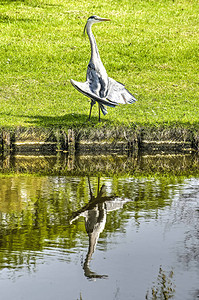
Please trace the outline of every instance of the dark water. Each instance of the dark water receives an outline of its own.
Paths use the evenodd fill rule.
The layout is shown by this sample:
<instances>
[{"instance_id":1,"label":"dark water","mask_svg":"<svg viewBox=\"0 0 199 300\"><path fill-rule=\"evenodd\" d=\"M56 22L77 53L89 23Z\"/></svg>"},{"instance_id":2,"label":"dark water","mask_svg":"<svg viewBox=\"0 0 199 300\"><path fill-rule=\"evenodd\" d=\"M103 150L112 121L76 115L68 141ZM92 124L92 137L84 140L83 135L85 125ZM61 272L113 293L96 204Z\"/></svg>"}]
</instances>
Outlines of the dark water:
<instances>
[{"instance_id":1,"label":"dark water","mask_svg":"<svg viewBox=\"0 0 199 300\"><path fill-rule=\"evenodd\" d=\"M41 300L92 299L177 299L182 300L199 299L199 178L195 177L188 178L172 176L140 177L126 176L118 177L102 177L36 176L30 175L22 176L9 175L0 178L0 299L6 300L15 299Z\"/></svg>"}]
</instances>

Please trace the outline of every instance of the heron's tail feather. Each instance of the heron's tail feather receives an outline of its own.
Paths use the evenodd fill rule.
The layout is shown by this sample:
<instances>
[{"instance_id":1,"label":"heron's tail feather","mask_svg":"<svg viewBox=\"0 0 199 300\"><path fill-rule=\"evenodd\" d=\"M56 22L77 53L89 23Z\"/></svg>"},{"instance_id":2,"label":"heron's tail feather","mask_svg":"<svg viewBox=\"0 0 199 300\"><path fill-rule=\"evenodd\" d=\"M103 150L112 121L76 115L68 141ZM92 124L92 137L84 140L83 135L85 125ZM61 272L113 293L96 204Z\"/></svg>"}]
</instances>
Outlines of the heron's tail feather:
<instances>
[{"instance_id":1,"label":"heron's tail feather","mask_svg":"<svg viewBox=\"0 0 199 300\"><path fill-rule=\"evenodd\" d=\"M106 115L108 112L106 108L103 106L105 105L99 104L100 106L101 112L102 110L103 115Z\"/></svg>"}]
</instances>

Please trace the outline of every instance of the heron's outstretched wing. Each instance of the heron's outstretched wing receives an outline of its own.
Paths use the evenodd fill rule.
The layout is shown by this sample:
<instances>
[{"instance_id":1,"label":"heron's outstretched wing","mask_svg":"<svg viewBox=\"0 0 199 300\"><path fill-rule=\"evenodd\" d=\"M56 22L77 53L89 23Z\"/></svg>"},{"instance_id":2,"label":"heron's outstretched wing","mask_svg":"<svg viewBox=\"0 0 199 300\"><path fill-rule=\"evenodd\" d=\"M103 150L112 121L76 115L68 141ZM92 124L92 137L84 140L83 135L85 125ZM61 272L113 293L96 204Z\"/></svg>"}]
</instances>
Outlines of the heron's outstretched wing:
<instances>
[{"instance_id":1,"label":"heron's outstretched wing","mask_svg":"<svg viewBox=\"0 0 199 300\"><path fill-rule=\"evenodd\" d=\"M124 85L120 83L109 77L109 80L108 93L106 97L109 101L113 101L119 104L129 104L133 103L138 100L126 89Z\"/></svg>"},{"instance_id":2,"label":"heron's outstretched wing","mask_svg":"<svg viewBox=\"0 0 199 300\"><path fill-rule=\"evenodd\" d=\"M112 107L114 107L119 104L118 103L114 101L110 100L110 101L104 98L101 98L95 94L91 91L89 85L89 81L83 82L78 82L71 79L71 84L80 92L86 96L96 101L100 104L106 105Z\"/></svg>"}]
</instances>

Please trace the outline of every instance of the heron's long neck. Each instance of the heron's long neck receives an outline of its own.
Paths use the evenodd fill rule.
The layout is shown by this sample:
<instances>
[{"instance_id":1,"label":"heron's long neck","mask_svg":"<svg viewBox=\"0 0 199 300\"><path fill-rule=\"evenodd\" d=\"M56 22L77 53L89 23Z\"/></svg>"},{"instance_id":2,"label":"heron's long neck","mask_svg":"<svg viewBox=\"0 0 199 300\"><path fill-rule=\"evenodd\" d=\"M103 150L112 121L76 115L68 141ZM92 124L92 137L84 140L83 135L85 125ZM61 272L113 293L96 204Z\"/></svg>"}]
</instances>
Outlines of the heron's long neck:
<instances>
[{"instance_id":1,"label":"heron's long neck","mask_svg":"<svg viewBox=\"0 0 199 300\"><path fill-rule=\"evenodd\" d=\"M92 62L101 61L99 53L97 46L97 44L94 36L91 29L91 25L87 26L87 33L90 41L91 49L91 60Z\"/></svg>"}]
</instances>

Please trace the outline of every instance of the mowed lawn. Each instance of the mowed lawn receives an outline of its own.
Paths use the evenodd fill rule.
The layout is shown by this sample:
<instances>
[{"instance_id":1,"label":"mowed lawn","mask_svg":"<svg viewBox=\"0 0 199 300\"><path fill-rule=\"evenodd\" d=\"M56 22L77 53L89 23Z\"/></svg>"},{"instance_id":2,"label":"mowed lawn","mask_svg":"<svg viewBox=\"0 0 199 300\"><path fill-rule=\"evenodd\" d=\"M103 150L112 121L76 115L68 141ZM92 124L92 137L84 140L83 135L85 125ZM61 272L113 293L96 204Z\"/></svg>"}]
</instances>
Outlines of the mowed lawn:
<instances>
[{"instance_id":1,"label":"mowed lawn","mask_svg":"<svg viewBox=\"0 0 199 300\"><path fill-rule=\"evenodd\" d=\"M98 109L97 105L93 108L92 123L87 122L90 105L90 100L74 89L70 82L71 78L78 81L85 81L87 65L90 58L90 46L88 37L83 35L83 31L87 18L92 15L110 18L112 22L105 22L93 25L93 32L96 38L101 58L109 76L120 82L124 83L138 101L131 105L124 105L114 108L108 108L108 115L102 117L102 125L111 126L119 125L134 126L189 126L198 128L199 112L199 12L198 0L145 0L130 1L124 0L85 1L45 0L31 0L17 1L1 0L0 7L0 127L33 126L75 127L98 126Z\"/></svg>"}]
</instances>

